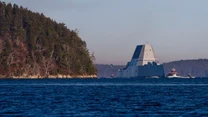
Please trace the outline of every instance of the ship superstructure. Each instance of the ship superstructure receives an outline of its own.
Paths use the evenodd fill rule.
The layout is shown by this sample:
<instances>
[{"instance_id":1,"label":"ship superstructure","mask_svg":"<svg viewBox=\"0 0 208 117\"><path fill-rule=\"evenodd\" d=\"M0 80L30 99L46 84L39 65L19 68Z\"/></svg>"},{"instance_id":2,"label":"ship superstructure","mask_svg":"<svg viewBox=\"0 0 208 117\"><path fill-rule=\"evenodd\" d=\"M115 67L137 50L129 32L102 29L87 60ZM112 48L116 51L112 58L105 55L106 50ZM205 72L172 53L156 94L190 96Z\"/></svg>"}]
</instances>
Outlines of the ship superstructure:
<instances>
[{"instance_id":1,"label":"ship superstructure","mask_svg":"<svg viewBox=\"0 0 208 117\"><path fill-rule=\"evenodd\" d=\"M131 60L132 61L128 62L125 68L121 69L118 70L117 77L149 77L153 77L157 76L160 77L164 77L164 70L163 65L158 64L157 59L155 57L153 49L151 45L150 44L146 44L144 45L138 45L135 50Z\"/></svg>"}]
</instances>

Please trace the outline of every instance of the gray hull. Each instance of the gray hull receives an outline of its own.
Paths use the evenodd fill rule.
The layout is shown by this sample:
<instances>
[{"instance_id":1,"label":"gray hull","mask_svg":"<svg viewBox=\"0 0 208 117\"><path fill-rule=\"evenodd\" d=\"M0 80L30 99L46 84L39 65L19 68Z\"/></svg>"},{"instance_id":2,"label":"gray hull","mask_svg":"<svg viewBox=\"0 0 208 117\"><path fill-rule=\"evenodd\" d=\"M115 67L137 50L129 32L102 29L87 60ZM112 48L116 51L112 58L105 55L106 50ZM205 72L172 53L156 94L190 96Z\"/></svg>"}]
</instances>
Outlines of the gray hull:
<instances>
[{"instance_id":1,"label":"gray hull","mask_svg":"<svg viewBox=\"0 0 208 117\"><path fill-rule=\"evenodd\" d=\"M164 71L163 65L160 65L156 62L157 60L154 55L154 53L151 45L147 44L145 45L139 45L137 46L130 62L129 61L124 69L122 69L118 70L117 77L149 77L154 76L163 77L165 76Z\"/></svg>"}]
</instances>

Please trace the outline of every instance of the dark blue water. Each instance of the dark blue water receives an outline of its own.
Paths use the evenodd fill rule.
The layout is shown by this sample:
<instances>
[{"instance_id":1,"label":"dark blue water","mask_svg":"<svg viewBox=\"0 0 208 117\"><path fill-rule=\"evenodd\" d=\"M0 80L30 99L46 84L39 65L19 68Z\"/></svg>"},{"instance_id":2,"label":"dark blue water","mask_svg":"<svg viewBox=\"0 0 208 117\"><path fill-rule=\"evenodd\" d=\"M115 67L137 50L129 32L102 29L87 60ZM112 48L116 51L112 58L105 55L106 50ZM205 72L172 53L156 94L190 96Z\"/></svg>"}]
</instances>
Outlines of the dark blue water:
<instances>
[{"instance_id":1,"label":"dark blue water","mask_svg":"<svg viewBox=\"0 0 208 117\"><path fill-rule=\"evenodd\" d=\"M199 79L55 79L33 80L0 80L0 116L75 116L208 116L208 78Z\"/></svg>"}]
</instances>

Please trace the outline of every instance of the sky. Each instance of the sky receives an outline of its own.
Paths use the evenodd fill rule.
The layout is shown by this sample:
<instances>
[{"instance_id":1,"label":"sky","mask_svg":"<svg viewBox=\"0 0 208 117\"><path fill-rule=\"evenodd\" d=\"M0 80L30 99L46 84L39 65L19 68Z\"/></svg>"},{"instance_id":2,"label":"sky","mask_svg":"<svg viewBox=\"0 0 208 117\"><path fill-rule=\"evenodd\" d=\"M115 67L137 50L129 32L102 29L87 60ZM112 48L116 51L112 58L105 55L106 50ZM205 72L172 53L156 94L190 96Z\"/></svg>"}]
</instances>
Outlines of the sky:
<instances>
[{"instance_id":1,"label":"sky","mask_svg":"<svg viewBox=\"0 0 208 117\"><path fill-rule=\"evenodd\" d=\"M208 0L0 0L0 1L9 2L26 7L32 11L42 13L46 16L58 22L63 23L71 30L78 29L80 37L87 43L87 47L91 54L93 51L96 58L95 64L111 64L124 65L130 60L137 45L145 44L148 43L152 45L156 56L159 62L161 63L179 60L191 59L208 58L207 52L208 48L208 6L207 8Z\"/></svg>"}]
</instances>

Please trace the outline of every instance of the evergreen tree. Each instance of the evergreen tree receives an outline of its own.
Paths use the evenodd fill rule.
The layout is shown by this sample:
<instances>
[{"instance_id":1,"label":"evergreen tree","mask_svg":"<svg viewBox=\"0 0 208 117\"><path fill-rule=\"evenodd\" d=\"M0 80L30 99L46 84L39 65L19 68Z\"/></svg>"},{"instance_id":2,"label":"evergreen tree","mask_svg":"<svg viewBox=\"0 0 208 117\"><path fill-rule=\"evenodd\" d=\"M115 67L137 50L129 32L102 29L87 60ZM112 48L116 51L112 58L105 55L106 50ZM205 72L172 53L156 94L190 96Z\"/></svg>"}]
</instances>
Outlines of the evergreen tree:
<instances>
[{"instance_id":1,"label":"evergreen tree","mask_svg":"<svg viewBox=\"0 0 208 117\"><path fill-rule=\"evenodd\" d=\"M9 77L13 75L38 75L43 76L63 74L64 75L93 75L97 72L94 66L86 45L86 42L81 39L78 35L78 30L71 30L66 27L64 23L58 23L44 16L43 14L35 13L21 6L9 4L5 4L4 2L0 2L0 61L2 65L0 67L0 75Z\"/></svg>"}]
</instances>

